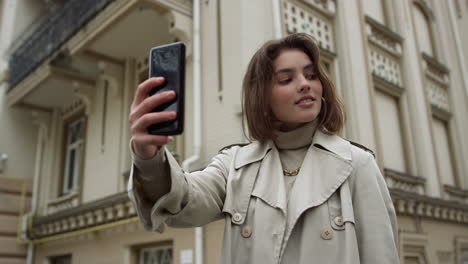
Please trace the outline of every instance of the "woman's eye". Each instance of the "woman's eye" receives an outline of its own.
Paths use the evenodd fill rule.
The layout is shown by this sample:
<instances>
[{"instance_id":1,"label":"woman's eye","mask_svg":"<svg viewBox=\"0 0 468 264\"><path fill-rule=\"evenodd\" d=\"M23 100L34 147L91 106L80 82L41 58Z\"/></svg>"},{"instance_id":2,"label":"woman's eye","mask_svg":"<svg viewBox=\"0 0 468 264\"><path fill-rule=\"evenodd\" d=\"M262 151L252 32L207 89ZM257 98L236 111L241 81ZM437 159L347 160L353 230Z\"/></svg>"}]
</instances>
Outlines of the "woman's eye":
<instances>
[{"instance_id":1,"label":"woman's eye","mask_svg":"<svg viewBox=\"0 0 468 264\"><path fill-rule=\"evenodd\" d=\"M317 77L317 74L309 74L305 76L307 77L306 78L310 80L314 80L317 79L318 75Z\"/></svg>"},{"instance_id":2,"label":"woman's eye","mask_svg":"<svg viewBox=\"0 0 468 264\"><path fill-rule=\"evenodd\" d=\"M286 79L282 79L278 81L279 84L284 85L288 84L291 80L290 78Z\"/></svg>"}]
</instances>

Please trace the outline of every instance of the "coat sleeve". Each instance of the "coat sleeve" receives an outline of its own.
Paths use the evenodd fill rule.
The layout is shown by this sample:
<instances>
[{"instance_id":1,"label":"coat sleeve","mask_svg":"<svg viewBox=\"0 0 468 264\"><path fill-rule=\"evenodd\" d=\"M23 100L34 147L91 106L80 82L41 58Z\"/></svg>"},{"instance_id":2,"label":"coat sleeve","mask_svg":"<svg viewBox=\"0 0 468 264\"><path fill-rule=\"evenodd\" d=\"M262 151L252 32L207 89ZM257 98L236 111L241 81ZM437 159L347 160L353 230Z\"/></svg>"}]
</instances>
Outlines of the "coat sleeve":
<instances>
[{"instance_id":1,"label":"coat sleeve","mask_svg":"<svg viewBox=\"0 0 468 264\"><path fill-rule=\"evenodd\" d=\"M191 227L203 225L220 218L225 198L227 176L232 157L229 149L215 156L212 161L204 170L186 174L180 167L170 152L164 149L161 154L150 160L142 162L134 162L132 167L128 185L129 196L145 229L160 232L164 232L164 224L175 227ZM165 185L167 182L169 192L164 192L164 188L158 187L158 181ZM154 188L154 194L147 196L147 188Z\"/></svg>"},{"instance_id":2,"label":"coat sleeve","mask_svg":"<svg viewBox=\"0 0 468 264\"><path fill-rule=\"evenodd\" d=\"M371 264L375 263L388 264L400 263L398 252L398 231L395 210L387 187L384 179L372 155L366 152L365 157L357 165L352 186L353 205L355 216L355 224L361 264Z\"/></svg>"}]
</instances>

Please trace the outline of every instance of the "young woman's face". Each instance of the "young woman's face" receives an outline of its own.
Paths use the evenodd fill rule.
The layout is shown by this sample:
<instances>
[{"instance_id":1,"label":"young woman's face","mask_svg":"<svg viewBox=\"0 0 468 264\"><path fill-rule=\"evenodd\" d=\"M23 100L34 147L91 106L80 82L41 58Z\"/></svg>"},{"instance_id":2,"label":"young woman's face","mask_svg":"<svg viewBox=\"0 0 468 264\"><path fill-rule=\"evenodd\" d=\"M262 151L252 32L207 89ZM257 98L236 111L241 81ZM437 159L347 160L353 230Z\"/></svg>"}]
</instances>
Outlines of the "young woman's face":
<instances>
[{"instance_id":1,"label":"young woman's face","mask_svg":"<svg viewBox=\"0 0 468 264\"><path fill-rule=\"evenodd\" d=\"M315 120L320 112L322 101L322 85L314 68L313 63L305 53L297 49L288 49L281 52L274 62L274 68L273 85L270 100L272 111L276 119L281 122L280 130L292 130L308 122Z\"/></svg>"}]
</instances>

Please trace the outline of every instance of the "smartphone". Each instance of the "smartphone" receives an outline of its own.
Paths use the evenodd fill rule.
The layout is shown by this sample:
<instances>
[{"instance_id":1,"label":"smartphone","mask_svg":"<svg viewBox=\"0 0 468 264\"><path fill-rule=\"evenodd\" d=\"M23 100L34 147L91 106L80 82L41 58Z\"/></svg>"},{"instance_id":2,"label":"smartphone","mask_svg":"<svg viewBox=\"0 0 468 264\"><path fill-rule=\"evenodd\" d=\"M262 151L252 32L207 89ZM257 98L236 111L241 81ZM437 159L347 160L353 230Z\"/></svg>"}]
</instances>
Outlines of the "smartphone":
<instances>
[{"instance_id":1,"label":"smartphone","mask_svg":"<svg viewBox=\"0 0 468 264\"><path fill-rule=\"evenodd\" d=\"M184 125L184 111L185 77L185 44L180 42L173 43L161 46L155 47L150 50L149 61L149 77L164 77L166 82L162 85L154 88L149 94L152 95L171 90L175 91L177 97L172 101L159 106L153 110L153 112L174 111L177 113L177 118L171 121L155 124L148 127L148 133L156 135L178 135L183 133Z\"/></svg>"}]
</instances>

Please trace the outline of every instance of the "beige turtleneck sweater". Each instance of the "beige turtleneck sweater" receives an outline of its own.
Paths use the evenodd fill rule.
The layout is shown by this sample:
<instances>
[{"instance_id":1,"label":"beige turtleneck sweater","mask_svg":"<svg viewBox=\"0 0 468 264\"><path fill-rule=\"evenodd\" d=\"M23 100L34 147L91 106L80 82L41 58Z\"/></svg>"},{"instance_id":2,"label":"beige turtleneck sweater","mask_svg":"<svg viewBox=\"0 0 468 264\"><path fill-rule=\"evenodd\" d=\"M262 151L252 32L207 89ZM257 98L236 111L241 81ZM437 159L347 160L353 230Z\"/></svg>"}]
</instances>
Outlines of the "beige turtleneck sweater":
<instances>
[{"instance_id":1,"label":"beige turtleneck sweater","mask_svg":"<svg viewBox=\"0 0 468 264\"><path fill-rule=\"evenodd\" d=\"M313 136L315 132L316 128L317 122L314 121L306 124L294 130L287 132L276 131L275 133L277 136L274 141L279 153L282 168L291 171L301 167L305 156L309 147L312 142ZM284 180L286 192L287 197L289 197L289 193L293 186L297 176L284 176Z\"/></svg>"}]
</instances>

